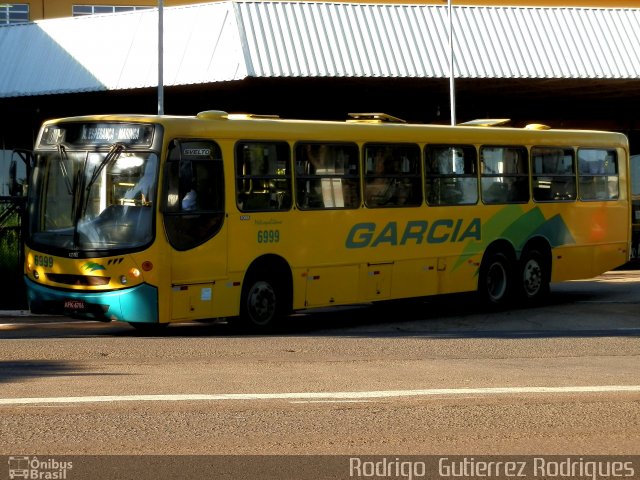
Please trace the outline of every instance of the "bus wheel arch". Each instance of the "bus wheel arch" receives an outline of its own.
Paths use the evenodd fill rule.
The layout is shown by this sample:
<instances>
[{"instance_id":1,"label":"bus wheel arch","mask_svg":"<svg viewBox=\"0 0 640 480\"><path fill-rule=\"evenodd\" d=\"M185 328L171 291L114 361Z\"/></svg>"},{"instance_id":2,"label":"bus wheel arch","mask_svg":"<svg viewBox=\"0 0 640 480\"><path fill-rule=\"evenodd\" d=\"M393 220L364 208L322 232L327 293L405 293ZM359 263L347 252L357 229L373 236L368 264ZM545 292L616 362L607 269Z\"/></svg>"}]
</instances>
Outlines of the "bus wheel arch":
<instances>
[{"instance_id":1,"label":"bus wheel arch","mask_svg":"<svg viewBox=\"0 0 640 480\"><path fill-rule=\"evenodd\" d=\"M483 256L478 275L478 293L482 301L486 304L492 307L504 307L510 304L513 298L513 294L515 283L515 275L516 257L514 248L509 242L502 240L498 240L487 247Z\"/></svg>"},{"instance_id":2,"label":"bus wheel arch","mask_svg":"<svg viewBox=\"0 0 640 480\"><path fill-rule=\"evenodd\" d=\"M240 319L243 327L255 331L267 331L272 329L286 317L292 311L293 287L293 282L291 269L287 262L281 257L276 255L265 255L254 260L246 271L242 285L240 312Z\"/></svg>"},{"instance_id":3,"label":"bus wheel arch","mask_svg":"<svg viewBox=\"0 0 640 480\"><path fill-rule=\"evenodd\" d=\"M552 270L551 248L547 240L540 238L534 238L527 243L523 249L518 264L518 274L519 292L522 299L529 303L539 302L548 296Z\"/></svg>"}]
</instances>

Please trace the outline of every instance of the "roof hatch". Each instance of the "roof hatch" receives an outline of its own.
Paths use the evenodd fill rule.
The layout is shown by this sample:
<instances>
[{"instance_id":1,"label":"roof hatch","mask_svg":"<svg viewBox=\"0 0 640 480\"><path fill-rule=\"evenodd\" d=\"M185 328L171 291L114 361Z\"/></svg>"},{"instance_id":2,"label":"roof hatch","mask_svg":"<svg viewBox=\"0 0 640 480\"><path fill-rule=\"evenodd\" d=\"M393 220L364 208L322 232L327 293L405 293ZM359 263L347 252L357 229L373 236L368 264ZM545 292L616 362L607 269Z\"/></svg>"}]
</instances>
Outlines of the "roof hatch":
<instances>
[{"instance_id":1,"label":"roof hatch","mask_svg":"<svg viewBox=\"0 0 640 480\"><path fill-rule=\"evenodd\" d=\"M376 123L406 123L406 121L402 119L383 113L349 113L350 120L347 120L347 122Z\"/></svg>"}]
</instances>

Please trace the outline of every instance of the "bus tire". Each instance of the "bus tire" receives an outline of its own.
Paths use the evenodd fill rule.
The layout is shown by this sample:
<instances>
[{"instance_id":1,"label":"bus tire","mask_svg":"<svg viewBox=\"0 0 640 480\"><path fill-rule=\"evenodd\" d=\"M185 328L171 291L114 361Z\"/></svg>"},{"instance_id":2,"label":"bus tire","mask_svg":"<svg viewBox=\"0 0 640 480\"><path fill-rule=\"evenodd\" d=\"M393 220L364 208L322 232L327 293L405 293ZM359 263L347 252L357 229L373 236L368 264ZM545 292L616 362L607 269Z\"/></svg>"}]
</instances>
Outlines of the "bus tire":
<instances>
[{"instance_id":1,"label":"bus tire","mask_svg":"<svg viewBox=\"0 0 640 480\"><path fill-rule=\"evenodd\" d=\"M543 300L549 294L550 272L548 268L549 262L545 260L545 256L536 248L524 251L519 263L520 293L522 298L529 303L537 303Z\"/></svg>"},{"instance_id":2,"label":"bus tire","mask_svg":"<svg viewBox=\"0 0 640 480\"><path fill-rule=\"evenodd\" d=\"M240 317L241 324L245 329L256 332L266 332L274 329L281 321L285 315L284 296L281 285L272 277L268 276L256 277L247 278L244 283L242 294Z\"/></svg>"},{"instance_id":3,"label":"bus tire","mask_svg":"<svg viewBox=\"0 0 640 480\"><path fill-rule=\"evenodd\" d=\"M487 305L493 307L504 307L510 304L512 297L513 283L512 264L507 256L498 250L493 252L488 252L482 262L479 273L478 286L478 292L482 301Z\"/></svg>"}]
</instances>

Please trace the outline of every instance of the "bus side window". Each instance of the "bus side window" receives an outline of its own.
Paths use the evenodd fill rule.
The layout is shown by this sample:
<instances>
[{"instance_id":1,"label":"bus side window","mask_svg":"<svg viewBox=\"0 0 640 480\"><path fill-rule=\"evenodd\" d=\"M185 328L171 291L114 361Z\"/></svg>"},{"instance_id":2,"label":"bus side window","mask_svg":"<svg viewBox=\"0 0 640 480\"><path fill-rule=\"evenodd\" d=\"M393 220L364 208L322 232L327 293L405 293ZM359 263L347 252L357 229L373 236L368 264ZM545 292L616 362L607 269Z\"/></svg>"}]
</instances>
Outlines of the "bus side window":
<instances>
[{"instance_id":1,"label":"bus side window","mask_svg":"<svg viewBox=\"0 0 640 480\"><path fill-rule=\"evenodd\" d=\"M367 144L364 149L365 168L364 175L364 196L366 207L373 207L416 206L422 204L422 184L420 174L420 150L418 145L412 144Z\"/></svg>"},{"instance_id":2,"label":"bus side window","mask_svg":"<svg viewBox=\"0 0 640 480\"><path fill-rule=\"evenodd\" d=\"M290 162L290 146L285 142L259 142L241 141L236 144L235 151L236 177L236 200L239 211L278 211L289 210L292 204Z\"/></svg>"},{"instance_id":3,"label":"bus side window","mask_svg":"<svg viewBox=\"0 0 640 480\"><path fill-rule=\"evenodd\" d=\"M484 146L480 148L481 168L481 180L482 200L486 204L527 203L529 199L528 153L526 147L510 146Z\"/></svg>"},{"instance_id":4,"label":"bus side window","mask_svg":"<svg viewBox=\"0 0 640 480\"><path fill-rule=\"evenodd\" d=\"M476 204L478 200L477 157L475 146L467 145L456 146L442 145L426 145L425 150L425 190L428 204L433 206L444 205L455 205Z\"/></svg>"},{"instance_id":5,"label":"bus side window","mask_svg":"<svg viewBox=\"0 0 640 480\"><path fill-rule=\"evenodd\" d=\"M531 152L531 163L533 190L534 201L541 202L574 201L576 196L575 156L573 149L564 147L532 147Z\"/></svg>"},{"instance_id":6,"label":"bus side window","mask_svg":"<svg viewBox=\"0 0 640 480\"><path fill-rule=\"evenodd\" d=\"M579 180L579 196L580 200L617 200L619 197L619 185L617 155L615 150L611 150L586 148L580 148L578 152Z\"/></svg>"},{"instance_id":7,"label":"bus side window","mask_svg":"<svg viewBox=\"0 0 640 480\"><path fill-rule=\"evenodd\" d=\"M315 209L358 208L360 204L359 153L357 145L349 143L299 142L295 147L296 175L295 179L296 201L298 208L305 210Z\"/></svg>"}]
</instances>

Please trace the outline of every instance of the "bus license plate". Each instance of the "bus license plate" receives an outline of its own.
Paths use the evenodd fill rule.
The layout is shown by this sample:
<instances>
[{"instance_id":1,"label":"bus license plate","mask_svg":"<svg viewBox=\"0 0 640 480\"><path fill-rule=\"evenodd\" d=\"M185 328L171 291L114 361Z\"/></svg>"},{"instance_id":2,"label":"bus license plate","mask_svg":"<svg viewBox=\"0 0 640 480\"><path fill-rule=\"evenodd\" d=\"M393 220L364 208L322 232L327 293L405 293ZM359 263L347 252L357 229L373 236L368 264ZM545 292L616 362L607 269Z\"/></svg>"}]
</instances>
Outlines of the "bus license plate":
<instances>
[{"instance_id":1,"label":"bus license plate","mask_svg":"<svg viewBox=\"0 0 640 480\"><path fill-rule=\"evenodd\" d=\"M76 300L68 299L64 301L64 309L66 310L79 311L83 311L86 309L86 305L84 301L85 300Z\"/></svg>"}]
</instances>

